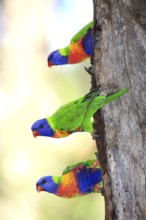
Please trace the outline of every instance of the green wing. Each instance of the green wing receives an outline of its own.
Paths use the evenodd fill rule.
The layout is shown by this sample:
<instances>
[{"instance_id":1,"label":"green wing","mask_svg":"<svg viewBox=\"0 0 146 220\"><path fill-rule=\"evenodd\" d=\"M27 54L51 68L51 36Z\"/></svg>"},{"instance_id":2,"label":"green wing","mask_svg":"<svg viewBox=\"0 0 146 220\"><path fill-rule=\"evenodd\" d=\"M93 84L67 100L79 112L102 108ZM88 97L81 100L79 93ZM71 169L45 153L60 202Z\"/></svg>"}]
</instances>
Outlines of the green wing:
<instances>
[{"instance_id":1,"label":"green wing","mask_svg":"<svg viewBox=\"0 0 146 220\"><path fill-rule=\"evenodd\" d=\"M70 43L74 43L78 41L80 39L82 39L89 29L93 28L93 21L92 21L89 23L81 29L78 33L73 36L70 42Z\"/></svg>"},{"instance_id":2,"label":"green wing","mask_svg":"<svg viewBox=\"0 0 146 220\"><path fill-rule=\"evenodd\" d=\"M113 94L106 96L98 96L98 90L94 90L89 93L83 97L80 98L76 100L66 104L60 107L51 117L47 118L48 123L49 123L53 130L74 131L80 126L83 130L88 132L92 132L93 128L92 127L91 119L95 112L99 109L103 107L107 104L117 99L122 95L128 91L128 90L124 88Z\"/></svg>"},{"instance_id":3,"label":"green wing","mask_svg":"<svg viewBox=\"0 0 146 220\"><path fill-rule=\"evenodd\" d=\"M54 130L73 131L75 131L79 126L85 131L90 132L93 130L92 127L91 119L95 112L99 109L103 107L110 102L114 101L116 99L122 95L126 92L127 92L127 89L122 89L119 91L111 95L107 96L100 96L98 95L98 91L97 89L92 91L83 97L80 98L76 100L66 104L60 107L51 117L47 118L48 123L49 123Z\"/></svg>"},{"instance_id":4,"label":"green wing","mask_svg":"<svg viewBox=\"0 0 146 220\"><path fill-rule=\"evenodd\" d=\"M89 161L81 162L80 162L76 164L70 165L64 169L63 174L68 173L68 172L80 167L81 166L83 166L87 168L92 168L93 164L94 164L95 160L87 160ZM99 167L99 165L96 166Z\"/></svg>"},{"instance_id":5,"label":"green wing","mask_svg":"<svg viewBox=\"0 0 146 220\"><path fill-rule=\"evenodd\" d=\"M51 117L47 118L48 123L49 123L53 130L73 131L75 131L78 127L82 125L82 123L84 120L86 115L86 111L87 111L90 104L91 103L92 103L96 96L97 96L98 92L97 90L94 90L92 91L83 97L79 98L76 100L66 104L60 107ZM92 127L91 118L90 119L89 117L85 119L88 120L88 125L89 123L91 128Z\"/></svg>"},{"instance_id":6,"label":"green wing","mask_svg":"<svg viewBox=\"0 0 146 220\"><path fill-rule=\"evenodd\" d=\"M49 123L54 130L72 131L76 130L81 124L83 119L86 112L88 102L84 102L84 97L82 97L74 101L64 105L59 108L51 117L47 118L48 123Z\"/></svg>"},{"instance_id":7,"label":"green wing","mask_svg":"<svg viewBox=\"0 0 146 220\"><path fill-rule=\"evenodd\" d=\"M89 132L93 132L93 128L91 123L90 121L93 116L97 110L98 110L105 105L105 98L107 97L103 96L98 96L96 97L95 97L93 101L89 104L85 115L84 114L84 119L81 125L82 128L83 126L83 130Z\"/></svg>"},{"instance_id":8,"label":"green wing","mask_svg":"<svg viewBox=\"0 0 146 220\"><path fill-rule=\"evenodd\" d=\"M52 128L55 130L74 131L75 131L80 125L82 129L82 123L85 119L86 114L88 117L86 117L86 121L88 121L89 126L92 127L91 118L89 114L88 115L86 113L89 108L90 104L94 101L95 97L98 95L98 91L97 89L90 92L83 97L80 98L74 101L60 107L51 117L47 119ZM96 111L95 109L94 112ZM84 130L87 131L89 130Z\"/></svg>"}]
</instances>

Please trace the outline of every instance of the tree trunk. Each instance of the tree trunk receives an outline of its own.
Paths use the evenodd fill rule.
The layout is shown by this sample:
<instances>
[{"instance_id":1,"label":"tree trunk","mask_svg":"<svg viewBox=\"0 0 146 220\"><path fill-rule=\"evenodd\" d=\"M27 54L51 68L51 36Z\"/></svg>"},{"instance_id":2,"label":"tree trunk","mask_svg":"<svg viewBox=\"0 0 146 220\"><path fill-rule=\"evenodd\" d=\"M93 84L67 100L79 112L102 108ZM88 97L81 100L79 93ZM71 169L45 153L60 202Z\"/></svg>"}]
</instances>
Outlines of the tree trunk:
<instances>
[{"instance_id":1,"label":"tree trunk","mask_svg":"<svg viewBox=\"0 0 146 220\"><path fill-rule=\"evenodd\" d=\"M123 96L118 100L108 105L96 113L94 117L94 128L98 135L96 140L101 168L103 174L103 178L105 205L105 219L124 220L146 220L146 50L146 0L93 0L94 6L94 49L91 61L93 74L92 79L92 88L99 84L101 85L101 90L106 93L117 90L124 87L129 89L128 93Z\"/></svg>"}]
</instances>

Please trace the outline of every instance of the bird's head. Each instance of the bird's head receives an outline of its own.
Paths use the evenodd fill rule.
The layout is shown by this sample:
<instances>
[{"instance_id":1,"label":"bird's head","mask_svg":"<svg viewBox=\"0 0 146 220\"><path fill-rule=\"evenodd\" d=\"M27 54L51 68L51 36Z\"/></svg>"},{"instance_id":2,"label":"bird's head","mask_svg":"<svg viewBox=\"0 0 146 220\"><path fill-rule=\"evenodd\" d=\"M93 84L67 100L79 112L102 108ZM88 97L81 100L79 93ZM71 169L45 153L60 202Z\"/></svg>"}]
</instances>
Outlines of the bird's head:
<instances>
[{"instance_id":1,"label":"bird's head","mask_svg":"<svg viewBox=\"0 0 146 220\"><path fill-rule=\"evenodd\" d=\"M61 54L60 52L59 54L59 50L55 50L57 51L53 51L48 57L48 66L50 67L54 65L60 65L67 64L68 60L68 56L62 55Z\"/></svg>"},{"instance_id":2,"label":"bird's head","mask_svg":"<svg viewBox=\"0 0 146 220\"><path fill-rule=\"evenodd\" d=\"M38 121L34 122L31 128L32 132L34 137L41 136L46 136L51 137L55 134L54 133L50 126L45 118L44 119L36 120Z\"/></svg>"},{"instance_id":3,"label":"bird's head","mask_svg":"<svg viewBox=\"0 0 146 220\"><path fill-rule=\"evenodd\" d=\"M44 191L55 194L59 186L58 184L54 182L52 176L45 176L41 178L37 181L36 186L36 190L39 192Z\"/></svg>"}]
</instances>

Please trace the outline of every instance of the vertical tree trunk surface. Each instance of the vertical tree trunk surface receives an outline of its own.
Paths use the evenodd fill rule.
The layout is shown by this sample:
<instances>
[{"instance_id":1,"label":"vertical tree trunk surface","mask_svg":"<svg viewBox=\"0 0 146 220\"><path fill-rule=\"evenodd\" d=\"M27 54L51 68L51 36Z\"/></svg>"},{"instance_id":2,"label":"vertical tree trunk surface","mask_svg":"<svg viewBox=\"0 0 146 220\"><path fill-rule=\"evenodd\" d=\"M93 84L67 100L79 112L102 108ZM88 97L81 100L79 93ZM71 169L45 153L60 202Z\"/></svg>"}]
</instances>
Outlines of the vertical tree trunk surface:
<instances>
[{"instance_id":1,"label":"vertical tree trunk surface","mask_svg":"<svg viewBox=\"0 0 146 220\"><path fill-rule=\"evenodd\" d=\"M94 6L94 50L92 58L93 75L92 86L95 87L95 84L101 84L101 90L106 93L126 87L130 90L118 100L108 105L98 112L94 117L94 127L98 135L96 139L103 176L105 203L105 218L117 220L146 220L146 0L93 0Z\"/></svg>"}]
</instances>

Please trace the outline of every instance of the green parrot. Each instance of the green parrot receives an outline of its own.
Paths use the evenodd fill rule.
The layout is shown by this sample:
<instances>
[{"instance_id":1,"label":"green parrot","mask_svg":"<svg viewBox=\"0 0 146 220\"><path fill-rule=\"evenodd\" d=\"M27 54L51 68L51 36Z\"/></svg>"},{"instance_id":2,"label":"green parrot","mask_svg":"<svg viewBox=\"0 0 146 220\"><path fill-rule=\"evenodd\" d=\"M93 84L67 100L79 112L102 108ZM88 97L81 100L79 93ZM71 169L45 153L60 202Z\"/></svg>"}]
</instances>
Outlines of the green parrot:
<instances>
[{"instance_id":1,"label":"green parrot","mask_svg":"<svg viewBox=\"0 0 146 220\"><path fill-rule=\"evenodd\" d=\"M39 136L46 136L56 138L60 138L65 137L75 132L93 132L92 124L91 119L95 112L109 103L117 99L129 90L125 88L124 88L115 93L105 96L103 96L99 95L97 90L94 90L82 97L81 97L74 101L68 103L60 107L52 116L38 120L34 122L31 128L34 137Z\"/></svg>"},{"instance_id":2,"label":"green parrot","mask_svg":"<svg viewBox=\"0 0 146 220\"><path fill-rule=\"evenodd\" d=\"M102 177L101 171L97 160L89 160L87 161L78 163L68 167L64 170L61 176L44 176L39 179L36 184L36 189L38 192L42 192L42 191L54 194L55 195L64 198L68 198L68 199L72 198L79 197L92 193L102 193L103 189L102 185L102 181L101 177Z\"/></svg>"}]
</instances>

